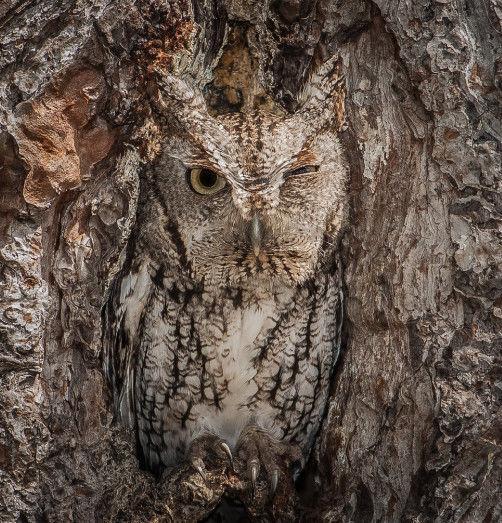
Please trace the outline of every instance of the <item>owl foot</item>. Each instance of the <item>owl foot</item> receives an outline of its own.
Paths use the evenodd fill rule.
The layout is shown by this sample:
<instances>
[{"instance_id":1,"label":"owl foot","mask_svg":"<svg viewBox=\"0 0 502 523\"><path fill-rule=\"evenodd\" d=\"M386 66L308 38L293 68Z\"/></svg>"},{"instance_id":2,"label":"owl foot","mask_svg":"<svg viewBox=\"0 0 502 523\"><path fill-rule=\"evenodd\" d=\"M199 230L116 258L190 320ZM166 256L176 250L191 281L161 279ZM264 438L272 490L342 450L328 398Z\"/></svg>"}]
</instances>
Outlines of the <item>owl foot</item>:
<instances>
[{"instance_id":1,"label":"owl foot","mask_svg":"<svg viewBox=\"0 0 502 523\"><path fill-rule=\"evenodd\" d=\"M184 462L165 470L160 480L155 493L154 508L159 511L159 517L145 516L145 521L178 521L183 522L204 521L222 501L229 490L239 488L241 482L231 468L233 460L228 445L214 434L205 434L193 439L186 453Z\"/></svg>"},{"instance_id":2,"label":"owl foot","mask_svg":"<svg viewBox=\"0 0 502 523\"><path fill-rule=\"evenodd\" d=\"M227 443L214 434L204 434L194 439L189 448L187 456L187 460L204 481L205 480L207 470L211 470L219 468L223 465L230 466L231 470L234 470L233 456Z\"/></svg>"},{"instance_id":3,"label":"owl foot","mask_svg":"<svg viewBox=\"0 0 502 523\"><path fill-rule=\"evenodd\" d=\"M271 436L265 431L257 427L248 427L242 433L237 444L236 460L237 470L242 480L246 477L249 487L244 502L249 507L254 507L253 512L258 512L268 503L274 503L275 498L283 498L281 504L295 497L294 492L292 467L301 463L302 459L301 451L297 445L281 442Z\"/></svg>"}]
</instances>

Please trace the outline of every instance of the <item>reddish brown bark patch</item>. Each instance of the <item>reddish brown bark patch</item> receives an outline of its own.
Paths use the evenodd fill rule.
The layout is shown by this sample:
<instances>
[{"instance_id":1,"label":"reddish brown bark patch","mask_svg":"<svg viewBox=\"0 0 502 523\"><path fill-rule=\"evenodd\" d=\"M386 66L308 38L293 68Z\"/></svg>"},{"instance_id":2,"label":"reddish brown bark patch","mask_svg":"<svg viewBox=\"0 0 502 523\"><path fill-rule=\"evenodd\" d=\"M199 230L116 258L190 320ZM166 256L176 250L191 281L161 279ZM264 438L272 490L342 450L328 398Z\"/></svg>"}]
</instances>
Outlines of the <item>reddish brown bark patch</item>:
<instances>
[{"instance_id":1,"label":"reddish brown bark patch","mask_svg":"<svg viewBox=\"0 0 502 523\"><path fill-rule=\"evenodd\" d=\"M156 74L164 74L171 69L173 57L180 51L187 46L194 29L193 21L190 16L191 8L189 3L185 0L167 3L156 0L144 0L139 5L145 19L153 22L145 25L144 33L140 38L140 46L137 57L140 75L144 76L147 80Z\"/></svg>"},{"instance_id":2,"label":"reddish brown bark patch","mask_svg":"<svg viewBox=\"0 0 502 523\"><path fill-rule=\"evenodd\" d=\"M90 176L91 167L107 155L114 140L113 133L102 119L95 117L97 105L104 95L105 89L104 78L97 72L89 68L70 73L62 80L50 86L39 98L19 105L15 114L17 125L13 132L19 150L19 154L26 163L28 170L23 189L24 199L29 203L38 207L47 207L58 194L79 187L84 179Z\"/></svg>"}]
</instances>

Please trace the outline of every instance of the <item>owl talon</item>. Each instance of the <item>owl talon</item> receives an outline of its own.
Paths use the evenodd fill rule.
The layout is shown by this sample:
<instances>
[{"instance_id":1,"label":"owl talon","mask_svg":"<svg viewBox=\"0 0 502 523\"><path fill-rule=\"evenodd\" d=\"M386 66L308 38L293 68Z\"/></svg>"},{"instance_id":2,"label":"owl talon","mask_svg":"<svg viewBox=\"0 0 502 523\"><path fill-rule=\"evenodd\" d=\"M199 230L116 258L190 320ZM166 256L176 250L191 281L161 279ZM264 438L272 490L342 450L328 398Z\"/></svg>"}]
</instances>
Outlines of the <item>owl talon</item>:
<instances>
[{"instance_id":1,"label":"owl talon","mask_svg":"<svg viewBox=\"0 0 502 523\"><path fill-rule=\"evenodd\" d=\"M232 453L227 443L222 441L221 446L228 457L232 471L235 471L234 463Z\"/></svg>"},{"instance_id":2,"label":"owl talon","mask_svg":"<svg viewBox=\"0 0 502 523\"><path fill-rule=\"evenodd\" d=\"M247 495L254 505L259 506L268 503L274 503L274 499L278 491L282 492L280 497L284 498L284 493L293 488L294 479L292 474L288 476L292 464L300 460L302 456L299 449L295 444L281 442L260 428L251 426L246 428L241 435L238 442L236 462L240 473L244 472L250 483ZM260 473L261 468L265 470L268 481L262 481ZM287 479L279 485L279 478L285 475Z\"/></svg>"},{"instance_id":3,"label":"owl talon","mask_svg":"<svg viewBox=\"0 0 502 523\"><path fill-rule=\"evenodd\" d=\"M271 475L271 481L270 496L272 497L274 496L277 489L278 483L279 471L278 469L274 469Z\"/></svg>"},{"instance_id":4,"label":"owl talon","mask_svg":"<svg viewBox=\"0 0 502 523\"><path fill-rule=\"evenodd\" d=\"M191 465L200 476L204 482L206 480L206 476L204 472L204 466L203 461L199 458L194 458L192 461Z\"/></svg>"},{"instance_id":5,"label":"owl talon","mask_svg":"<svg viewBox=\"0 0 502 523\"><path fill-rule=\"evenodd\" d=\"M213 470L224 470L228 468L228 461L233 468L233 458L229 446L220 438L214 434L202 434L194 439L191 443L187 455L187 461L199 474L204 481L208 472L213 472Z\"/></svg>"},{"instance_id":6,"label":"owl talon","mask_svg":"<svg viewBox=\"0 0 502 523\"><path fill-rule=\"evenodd\" d=\"M258 460L252 460L250 463L250 472L252 487L253 493L253 497L255 496L256 492L257 481L259 470L259 464Z\"/></svg>"}]
</instances>

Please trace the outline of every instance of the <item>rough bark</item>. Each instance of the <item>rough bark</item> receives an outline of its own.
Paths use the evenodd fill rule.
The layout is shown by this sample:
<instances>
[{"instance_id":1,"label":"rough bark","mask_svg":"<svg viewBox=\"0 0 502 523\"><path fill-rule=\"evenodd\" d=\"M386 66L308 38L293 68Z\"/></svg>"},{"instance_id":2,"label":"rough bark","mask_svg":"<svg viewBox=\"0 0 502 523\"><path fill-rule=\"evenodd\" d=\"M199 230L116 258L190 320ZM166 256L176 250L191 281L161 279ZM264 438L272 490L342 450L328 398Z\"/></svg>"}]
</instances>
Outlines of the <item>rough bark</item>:
<instances>
[{"instance_id":1,"label":"rough bark","mask_svg":"<svg viewBox=\"0 0 502 523\"><path fill-rule=\"evenodd\" d=\"M258 101L294 109L296 95L312 68L336 52L342 57L347 81L346 130L341 134L351 167L351 218L343 243L346 305L343 357L335 374L330 405L314 456L302 481L295 518L331 521L497 521L501 519L500 360L502 316L500 118L502 8L494 1L328 0L249 2L242 0L123 0L44 0L37 2L6 0L0 7L0 517L2 521L134 521L203 519L226 493L240 497L240 481L220 466L204 480L186 466L156 483L148 473L139 470L130 436L114 425L100 363L100 311L111 279L118 269L134 217L142 164L154 158L163 143L148 101L162 72L188 73L203 89L214 111L245 110ZM279 500L270 517L292 520L292 505Z\"/></svg>"}]
</instances>

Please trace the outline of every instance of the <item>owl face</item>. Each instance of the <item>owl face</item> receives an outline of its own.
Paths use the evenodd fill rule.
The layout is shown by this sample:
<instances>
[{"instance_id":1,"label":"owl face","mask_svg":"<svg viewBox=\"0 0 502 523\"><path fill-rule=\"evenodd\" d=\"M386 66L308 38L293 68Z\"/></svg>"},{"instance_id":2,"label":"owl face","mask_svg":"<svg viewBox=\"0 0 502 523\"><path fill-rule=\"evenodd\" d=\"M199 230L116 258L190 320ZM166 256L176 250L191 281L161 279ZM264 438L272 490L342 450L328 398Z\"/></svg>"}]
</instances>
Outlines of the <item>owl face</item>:
<instances>
[{"instance_id":1,"label":"owl face","mask_svg":"<svg viewBox=\"0 0 502 523\"><path fill-rule=\"evenodd\" d=\"M307 280L333 245L344 218L346 169L337 136L326 127L311 135L302 114L282 117L263 113L235 114L215 118L206 113L193 116L190 125L174 126L155 174L158 188L162 195L170 217L177 225L193 278L206 284L219 285L297 285Z\"/></svg>"}]
</instances>

